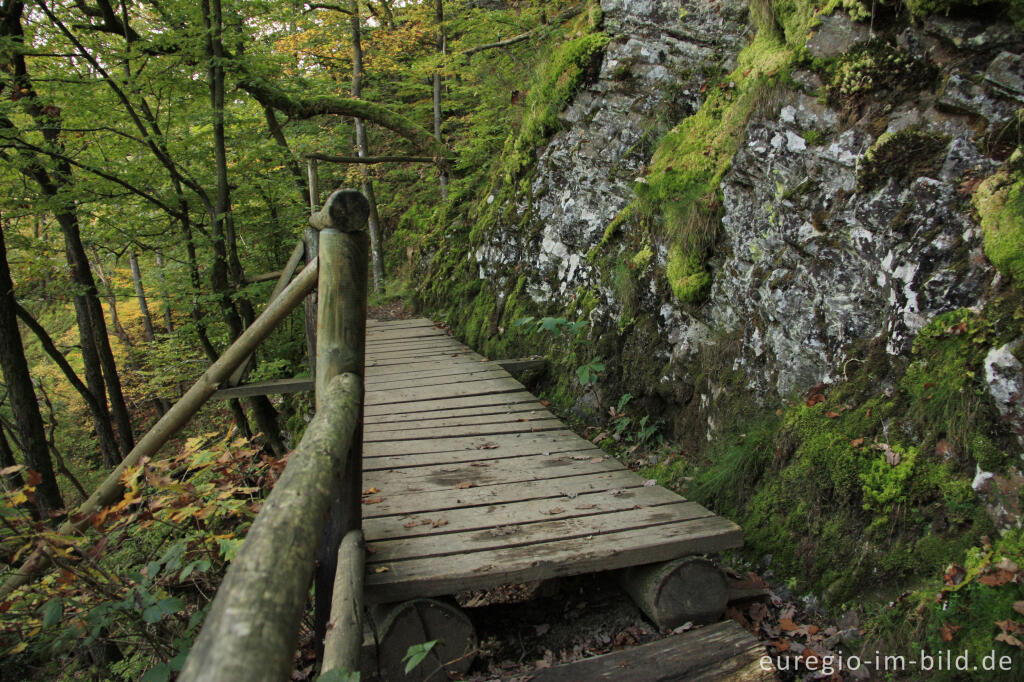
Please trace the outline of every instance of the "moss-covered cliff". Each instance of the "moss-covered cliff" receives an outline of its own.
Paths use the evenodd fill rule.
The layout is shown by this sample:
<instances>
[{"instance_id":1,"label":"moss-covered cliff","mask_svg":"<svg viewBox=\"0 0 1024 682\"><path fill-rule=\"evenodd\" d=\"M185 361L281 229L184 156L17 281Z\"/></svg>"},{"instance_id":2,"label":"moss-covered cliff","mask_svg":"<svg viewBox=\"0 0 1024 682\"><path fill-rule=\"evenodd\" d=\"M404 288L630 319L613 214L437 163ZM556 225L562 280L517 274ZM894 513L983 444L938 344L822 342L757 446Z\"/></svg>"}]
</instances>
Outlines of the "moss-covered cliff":
<instances>
[{"instance_id":1,"label":"moss-covered cliff","mask_svg":"<svg viewBox=\"0 0 1024 682\"><path fill-rule=\"evenodd\" d=\"M859 606L871 616L865 642L902 646L944 643L941 626L961 626L963 646L1017 655L995 627L1024 596L1017 584L981 580L1004 555L1021 562L1022 356L1024 352L1021 115L1024 93L1024 47L1019 3L842 2L661 0L644 4L604 0L554 34L529 76L521 122L501 141L465 138L465 163L448 203L415 202L405 216L409 288L418 306L490 357L545 353L554 363L538 386L558 408L593 422L605 418L656 421L669 444L639 458L649 473L742 523L748 535L745 559L800 593L815 594L835 609ZM544 315L583 323L580 336L548 334L515 321ZM944 584L951 563L967 568L963 582ZM596 382L577 368L602 360Z\"/></svg>"}]
</instances>

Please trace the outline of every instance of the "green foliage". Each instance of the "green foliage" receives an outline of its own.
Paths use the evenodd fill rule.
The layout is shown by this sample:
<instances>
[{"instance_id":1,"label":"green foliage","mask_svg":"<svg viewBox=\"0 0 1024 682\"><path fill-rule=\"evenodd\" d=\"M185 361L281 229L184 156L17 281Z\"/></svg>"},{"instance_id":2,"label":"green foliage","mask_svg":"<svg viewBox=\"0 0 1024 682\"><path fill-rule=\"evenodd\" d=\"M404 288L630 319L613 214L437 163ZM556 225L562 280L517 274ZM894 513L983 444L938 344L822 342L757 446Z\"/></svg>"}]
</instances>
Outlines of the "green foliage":
<instances>
[{"instance_id":1,"label":"green foliage","mask_svg":"<svg viewBox=\"0 0 1024 682\"><path fill-rule=\"evenodd\" d=\"M564 334L571 337L573 345L582 344L586 346L589 342L583 334L589 323L583 319L573 322L568 321L564 318L545 317L538 319L529 316L517 319L512 323L516 327L528 327L534 332L547 332L558 338ZM596 383L600 374L605 371L605 366L599 357L595 357L576 368L576 375L581 385L585 386Z\"/></svg>"},{"instance_id":2,"label":"green foliage","mask_svg":"<svg viewBox=\"0 0 1024 682\"><path fill-rule=\"evenodd\" d=\"M409 646L402 660L405 664L404 673L408 674L422 662L434 647L438 644L438 639L425 642Z\"/></svg>"},{"instance_id":3,"label":"green foliage","mask_svg":"<svg viewBox=\"0 0 1024 682\"><path fill-rule=\"evenodd\" d=\"M3 537L4 545L17 547L20 555L41 541L62 570L12 594L0 617L0 641L8 654L50 661L67 672L132 679L165 680L180 669L208 608L202 594L213 594L239 538L261 505L262 496L283 468L283 463L254 450L247 440L212 439L211 435L190 439L182 450L168 459L146 463L124 472L124 497L91 518L92 526L103 533L65 539L30 520L22 511L31 487L7 493L0 508L9 528L18 530ZM106 671L93 667L94 654L115 642L122 643L122 658ZM17 664L13 659L0 668Z\"/></svg>"}]
</instances>

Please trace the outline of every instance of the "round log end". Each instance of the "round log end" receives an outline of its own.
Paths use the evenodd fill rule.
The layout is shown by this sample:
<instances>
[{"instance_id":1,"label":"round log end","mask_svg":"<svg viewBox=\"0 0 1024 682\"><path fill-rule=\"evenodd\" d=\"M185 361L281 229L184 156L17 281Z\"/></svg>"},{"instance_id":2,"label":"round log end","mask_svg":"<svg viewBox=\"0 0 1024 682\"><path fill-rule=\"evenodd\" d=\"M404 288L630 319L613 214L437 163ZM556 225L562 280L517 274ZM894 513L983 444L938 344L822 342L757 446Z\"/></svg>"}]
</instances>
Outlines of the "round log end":
<instances>
[{"instance_id":1,"label":"round log end","mask_svg":"<svg viewBox=\"0 0 1024 682\"><path fill-rule=\"evenodd\" d=\"M672 561L627 569L620 576L621 585L641 610L662 629L671 629L689 622L696 624L707 624L718 620L722 615L728 600L727 582L722 572L714 562L700 557L685 557Z\"/></svg>"},{"instance_id":2,"label":"round log end","mask_svg":"<svg viewBox=\"0 0 1024 682\"><path fill-rule=\"evenodd\" d=\"M310 216L309 221L310 225L319 230L333 229L342 232L359 232L366 229L370 208L368 200L358 191L350 189L341 189L333 192L320 210Z\"/></svg>"},{"instance_id":3,"label":"round log end","mask_svg":"<svg viewBox=\"0 0 1024 682\"><path fill-rule=\"evenodd\" d=\"M469 618L457 606L435 599L417 599L395 605L375 607L372 611L377 632L379 669L381 680L436 681L451 679L449 672L457 678L467 672L475 657L477 642L475 629ZM424 643L437 639L437 644L420 664L406 675L404 670L405 664L402 660L410 646Z\"/></svg>"}]
</instances>

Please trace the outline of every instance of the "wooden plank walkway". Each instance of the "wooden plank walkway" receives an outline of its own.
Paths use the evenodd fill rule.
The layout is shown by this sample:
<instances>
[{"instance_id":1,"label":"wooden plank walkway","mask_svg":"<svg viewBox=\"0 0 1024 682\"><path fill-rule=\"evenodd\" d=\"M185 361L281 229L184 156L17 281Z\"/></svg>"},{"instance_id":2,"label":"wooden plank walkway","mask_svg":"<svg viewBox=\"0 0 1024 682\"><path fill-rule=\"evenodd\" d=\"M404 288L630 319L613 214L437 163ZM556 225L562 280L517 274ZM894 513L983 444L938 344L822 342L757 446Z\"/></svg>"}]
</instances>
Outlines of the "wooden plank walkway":
<instances>
[{"instance_id":1,"label":"wooden plank walkway","mask_svg":"<svg viewBox=\"0 0 1024 682\"><path fill-rule=\"evenodd\" d=\"M364 488L376 490L363 496L364 532L372 553L368 558L366 590L370 602L389 602L559 576L615 569L738 547L743 543L740 527L697 504L657 486L645 486L643 479L567 428L510 374L438 329L431 321L422 318L389 322L369 321L367 333L364 441Z\"/></svg>"}]
</instances>

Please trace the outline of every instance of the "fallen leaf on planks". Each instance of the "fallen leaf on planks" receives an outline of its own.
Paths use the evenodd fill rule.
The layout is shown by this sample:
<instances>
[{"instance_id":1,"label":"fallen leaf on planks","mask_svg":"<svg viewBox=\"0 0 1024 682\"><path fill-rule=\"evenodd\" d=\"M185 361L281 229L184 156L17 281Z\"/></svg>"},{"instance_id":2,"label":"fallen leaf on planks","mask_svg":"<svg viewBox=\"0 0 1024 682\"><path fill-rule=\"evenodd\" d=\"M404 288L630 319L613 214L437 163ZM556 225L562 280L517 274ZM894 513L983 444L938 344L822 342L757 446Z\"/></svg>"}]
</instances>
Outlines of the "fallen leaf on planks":
<instances>
[{"instance_id":1,"label":"fallen leaf on planks","mask_svg":"<svg viewBox=\"0 0 1024 682\"><path fill-rule=\"evenodd\" d=\"M594 504L586 504L582 505L578 505L575 509L582 510L586 510L593 509L597 506Z\"/></svg>"},{"instance_id":2,"label":"fallen leaf on planks","mask_svg":"<svg viewBox=\"0 0 1024 682\"><path fill-rule=\"evenodd\" d=\"M489 463L483 462L473 462L469 465L475 467L484 467L489 466Z\"/></svg>"},{"instance_id":3,"label":"fallen leaf on planks","mask_svg":"<svg viewBox=\"0 0 1024 682\"><path fill-rule=\"evenodd\" d=\"M445 526L449 524L449 520L439 519L431 523L432 527L436 528Z\"/></svg>"},{"instance_id":4,"label":"fallen leaf on planks","mask_svg":"<svg viewBox=\"0 0 1024 682\"><path fill-rule=\"evenodd\" d=\"M551 515L561 514L565 511L563 508L559 507L555 507L551 509L547 512L547 513Z\"/></svg>"},{"instance_id":5,"label":"fallen leaf on planks","mask_svg":"<svg viewBox=\"0 0 1024 682\"><path fill-rule=\"evenodd\" d=\"M368 489L363 491L362 495L365 496L375 494L379 492L379 491L376 487L372 487Z\"/></svg>"},{"instance_id":6,"label":"fallen leaf on planks","mask_svg":"<svg viewBox=\"0 0 1024 682\"><path fill-rule=\"evenodd\" d=\"M463 481L458 483L454 487L454 489L466 489L477 486L476 484L470 481Z\"/></svg>"},{"instance_id":7,"label":"fallen leaf on planks","mask_svg":"<svg viewBox=\"0 0 1024 682\"><path fill-rule=\"evenodd\" d=\"M374 572L379 574L380 573L388 572L390 570L389 567L385 566L380 566L375 569Z\"/></svg>"},{"instance_id":8,"label":"fallen leaf on planks","mask_svg":"<svg viewBox=\"0 0 1024 682\"><path fill-rule=\"evenodd\" d=\"M407 523L403 524L405 528L412 528L421 525L419 521L414 520Z\"/></svg>"},{"instance_id":9,"label":"fallen leaf on planks","mask_svg":"<svg viewBox=\"0 0 1024 682\"><path fill-rule=\"evenodd\" d=\"M373 498L367 498L363 500L363 504L369 505L382 503L383 499L382 497L377 497Z\"/></svg>"},{"instance_id":10,"label":"fallen leaf on planks","mask_svg":"<svg viewBox=\"0 0 1024 682\"><path fill-rule=\"evenodd\" d=\"M496 443L490 442L486 442L476 446L476 449L482 450L491 449L495 449L499 447Z\"/></svg>"},{"instance_id":11,"label":"fallen leaf on planks","mask_svg":"<svg viewBox=\"0 0 1024 682\"><path fill-rule=\"evenodd\" d=\"M588 460L592 463L596 463L603 462L605 458L606 457L600 456L595 456L597 457L592 457Z\"/></svg>"}]
</instances>

